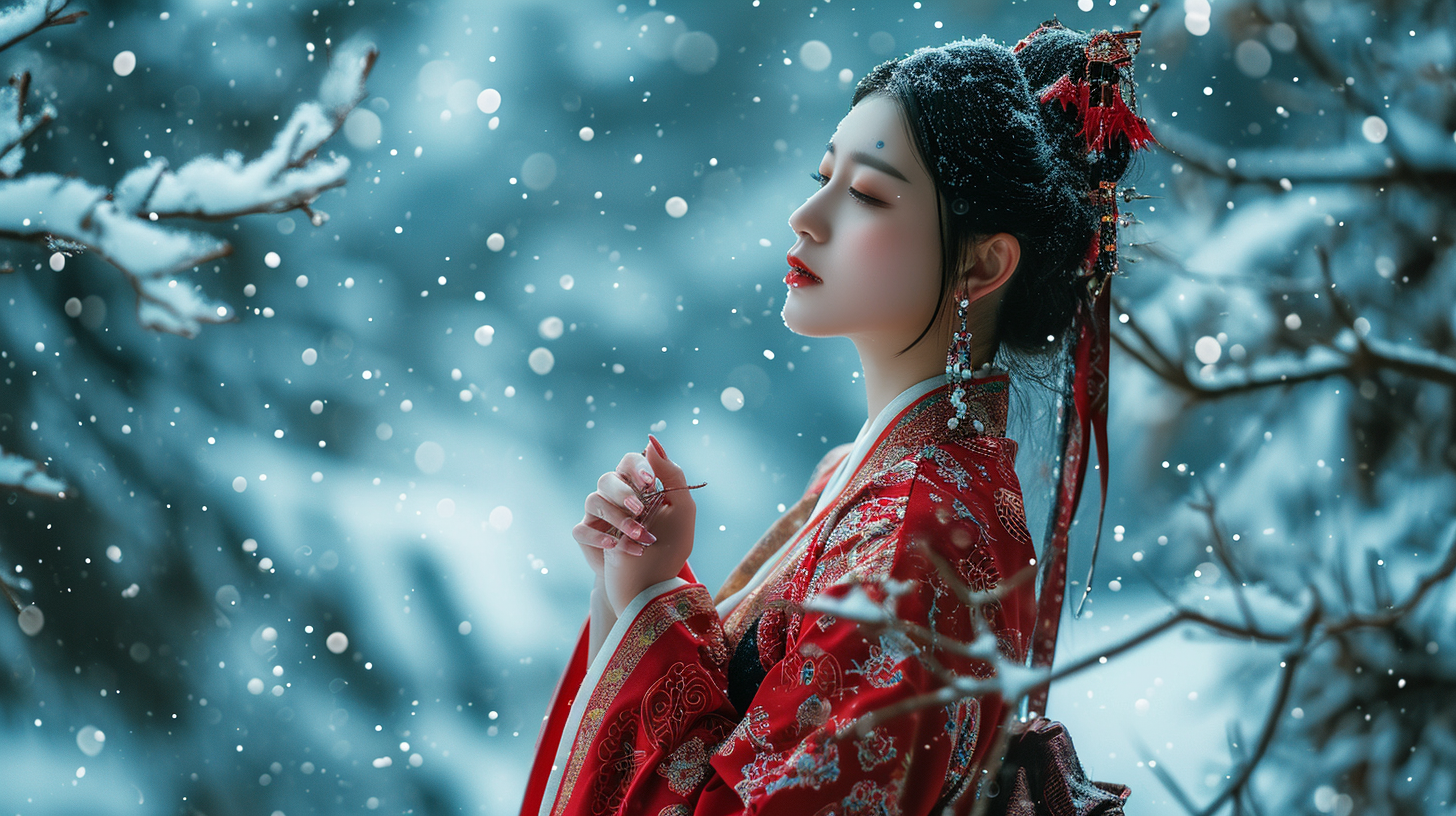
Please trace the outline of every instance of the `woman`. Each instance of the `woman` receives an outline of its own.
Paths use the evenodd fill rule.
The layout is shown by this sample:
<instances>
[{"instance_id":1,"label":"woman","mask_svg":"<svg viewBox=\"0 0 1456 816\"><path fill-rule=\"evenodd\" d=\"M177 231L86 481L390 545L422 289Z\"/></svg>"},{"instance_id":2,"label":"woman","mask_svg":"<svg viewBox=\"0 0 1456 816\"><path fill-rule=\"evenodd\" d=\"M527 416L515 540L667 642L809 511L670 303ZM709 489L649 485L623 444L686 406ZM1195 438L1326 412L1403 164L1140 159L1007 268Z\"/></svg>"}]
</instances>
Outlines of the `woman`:
<instances>
[{"instance_id":1,"label":"woman","mask_svg":"<svg viewBox=\"0 0 1456 816\"><path fill-rule=\"evenodd\" d=\"M826 454L800 501L756 544L714 598L687 569L696 511L687 478L656 439L601 477L573 534L597 576L589 622L546 721L522 814L925 814L969 807L1016 700L990 693L920 700L959 678L982 679L981 689L997 689L996 666L1025 664L1035 636L1037 664L1048 665L1060 606L1065 533L1085 469L1080 451L1088 423L1105 410L1106 279L1115 269L1116 183L1149 133L1122 98L1138 33L1089 35L1065 29L1053 19L1011 49L984 38L925 49L878 66L862 80L814 175L822 187L789 217L798 239L789 253L784 323L799 335L850 337L863 364L869 416L857 439ZM1073 347L1071 386L1081 421L1065 423L1062 485L1051 533L1040 616L1029 574L1037 563L1014 469L1016 443L1004 437L1010 376L991 363L1054 355ZM860 624L878 608L893 612L893 623ZM860 718L879 710L873 729Z\"/></svg>"}]
</instances>

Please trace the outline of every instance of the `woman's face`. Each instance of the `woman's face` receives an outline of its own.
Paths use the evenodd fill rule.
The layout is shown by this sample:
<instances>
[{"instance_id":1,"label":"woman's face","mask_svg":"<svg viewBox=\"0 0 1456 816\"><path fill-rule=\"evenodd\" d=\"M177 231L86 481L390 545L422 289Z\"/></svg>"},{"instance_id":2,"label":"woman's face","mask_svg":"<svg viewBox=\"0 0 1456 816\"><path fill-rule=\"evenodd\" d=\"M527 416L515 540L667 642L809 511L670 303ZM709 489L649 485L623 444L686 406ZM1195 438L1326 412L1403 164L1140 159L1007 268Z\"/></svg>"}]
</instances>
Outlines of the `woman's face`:
<instances>
[{"instance_id":1,"label":"woman's face","mask_svg":"<svg viewBox=\"0 0 1456 816\"><path fill-rule=\"evenodd\" d=\"M896 101L875 93L862 99L840 122L817 169L823 184L788 219L798 239L789 252L789 264L805 266L821 282L810 282L791 271L782 318L790 330L805 336L848 336L855 339L895 344L897 350L909 345L930 321L940 288L941 242L934 184L918 158Z\"/></svg>"}]
</instances>

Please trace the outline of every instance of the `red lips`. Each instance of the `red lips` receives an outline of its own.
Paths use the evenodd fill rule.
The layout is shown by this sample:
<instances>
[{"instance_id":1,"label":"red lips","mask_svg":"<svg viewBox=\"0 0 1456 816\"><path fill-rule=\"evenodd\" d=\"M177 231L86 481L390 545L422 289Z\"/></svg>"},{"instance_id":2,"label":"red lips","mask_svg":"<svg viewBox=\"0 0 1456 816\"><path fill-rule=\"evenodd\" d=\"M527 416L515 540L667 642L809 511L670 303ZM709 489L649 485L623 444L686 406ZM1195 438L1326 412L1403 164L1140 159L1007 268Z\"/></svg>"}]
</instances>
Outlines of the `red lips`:
<instances>
[{"instance_id":1,"label":"red lips","mask_svg":"<svg viewBox=\"0 0 1456 816\"><path fill-rule=\"evenodd\" d=\"M790 268L784 279L785 285L795 288L823 283L822 279L813 273L806 264L790 253L786 258Z\"/></svg>"}]
</instances>

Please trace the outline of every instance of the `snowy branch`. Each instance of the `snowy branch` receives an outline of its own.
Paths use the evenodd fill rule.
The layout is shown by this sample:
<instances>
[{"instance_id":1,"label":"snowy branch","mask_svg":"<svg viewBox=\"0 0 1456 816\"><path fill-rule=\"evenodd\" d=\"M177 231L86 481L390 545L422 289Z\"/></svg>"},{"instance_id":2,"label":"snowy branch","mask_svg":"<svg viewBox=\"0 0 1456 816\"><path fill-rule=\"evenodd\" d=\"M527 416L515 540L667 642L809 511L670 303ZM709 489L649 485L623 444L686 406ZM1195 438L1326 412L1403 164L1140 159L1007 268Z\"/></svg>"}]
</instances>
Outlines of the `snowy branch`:
<instances>
[{"instance_id":1,"label":"snowy branch","mask_svg":"<svg viewBox=\"0 0 1456 816\"><path fill-rule=\"evenodd\" d=\"M19 4L0 11L0 51L7 49L19 41L47 27L56 26L72 23L89 13L82 10L61 17L61 13L69 4L70 0L24 0Z\"/></svg>"},{"instance_id":2,"label":"snowy branch","mask_svg":"<svg viewBox=\"0 0 1456 816\"><path fill-rule=\"evenodd\" d=\"M366 96L366 82L379 53L372 43L356 38L334 50L316 100L300 104L263 154L249 163L236 151L227 151L221 160L210 156L197 157L174 172L161 157L126 173L112 191L81 179L45 173L20 176L26 140L57 115L48 103L38 114L24 115L31 79L28 71L11 78L8 88L0 89L0 239L34 243L68 254L90 251L119 270L136 293L136 315L142 327L192 338L203 324L236 320L236 310L205 295L199 286L178 277L186 271L232 252L230 243L204 233L163 227L160 220L183 217L216 222L251 214L303 209L314 226L322 226L328 215L309 207L323 191L343 185L351 163L344 157L318 158L318 149L340 129L348 115ZM59 15L70 0L31 0L0 12L0 50L48 26L72 23L87 12ZM65 484L46 475L39 464L11 453L0 460L0 485L50 497L65 497ZM8 264L0 268L0 274L15 272Z\"/></svg>"},{"instance_id":3,"label":"snowy branch","mask_svg":"<svg viewBox=\"0 0 1456 816\"><path fill-rule=\"evenodd\" d=\"M25 457L0 449L0 489L21 491L45 498L65 498L69 488L65 482L45 474L43 466Z\"/></svg>"},{"instance_id":4,"label":"snowy branch","mask_svg":"<svg viewBox=\"0 0 1456 816\"><path fill-rule=\"evenodd\" d=\"M0 178L9 178L18 173L23 159L23 148L18 150L26 139L55 118L56 110L48 104L44 105L40 113L28 117L24 115L24 104L29 88L31 76L28 70L10 78L8 89L0 89Z\"/></svg>"},{"instance_id":5,"label":"snowy branch","mask_svg":"<svg viewBox=\"0 0 1456 816\"><path fill-rule=\"evenodd\" d=\"M175 276L190 268L230 253L231 245L210 235L164 228L157 221L177 216L220 221L251 213L274 213L303 208L317 227L327 216L308 207L323 191L343 184L350 163L343 156L317 162L317 148L337 131L350 111L366 95L364 84L378 54L374 45L359 41L340 47L322 84L318 101L300 104L266 153L245 165L240 154L229 150L222 160L200 156L173 173L162 158L126 173L113 192L77 179L47 173L0 181L0 238L90 250L120 270L137 294L137 313L143 327L192 337L203 323L218 323L237 319L233 308L212 300Z\"/></svg>"}]
</instances>

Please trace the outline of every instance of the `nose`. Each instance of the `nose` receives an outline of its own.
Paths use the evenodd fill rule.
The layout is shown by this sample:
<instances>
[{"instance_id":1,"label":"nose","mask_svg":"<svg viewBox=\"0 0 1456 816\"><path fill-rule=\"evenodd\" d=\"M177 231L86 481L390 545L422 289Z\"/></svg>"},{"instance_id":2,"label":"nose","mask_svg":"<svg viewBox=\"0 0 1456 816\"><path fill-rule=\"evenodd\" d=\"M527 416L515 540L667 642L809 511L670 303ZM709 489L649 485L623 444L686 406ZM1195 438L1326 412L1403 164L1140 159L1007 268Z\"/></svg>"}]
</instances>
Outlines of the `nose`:
<instances>
[{"instance_id":1,"label":"nose","mask_svg":"<svg viewBox=\"0 0 1456 816\"><path fill-rule=\"evenodd\" d=\"M830 233L827 220L823 211L825 204L823 195L824 187L812 195L791 214L787 223L796 234L816 243L822 243L828 240Z\"/></svg>"}]
</instances>

